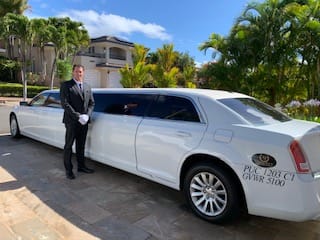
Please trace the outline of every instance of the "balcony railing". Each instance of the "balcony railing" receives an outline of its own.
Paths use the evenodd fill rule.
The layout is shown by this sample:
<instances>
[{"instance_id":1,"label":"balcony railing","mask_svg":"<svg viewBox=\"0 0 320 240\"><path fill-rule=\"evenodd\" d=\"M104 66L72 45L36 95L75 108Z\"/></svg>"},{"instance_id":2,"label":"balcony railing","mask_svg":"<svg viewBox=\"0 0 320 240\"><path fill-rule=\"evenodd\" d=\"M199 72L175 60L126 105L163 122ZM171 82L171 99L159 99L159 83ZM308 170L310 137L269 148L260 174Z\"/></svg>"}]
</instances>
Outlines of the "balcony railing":
<instances>
[{"instance_id":1,"label":"balcony railing","mask_svg":"<svg viewBox=\"0 0 320 240\"><path fill-rule=\"evenodd\" d=\"M80 52L77 53L77 56L85 56L92 57L101 58L105 58L105 54L103 53L92 53L80 51Z\"/></svg>"},{"instance_id":2,"label":"balcony railing","mask_svg":"<svg viewBox=\"0 0 320 240\"><path fill-rule=\"evenodd\" d=\"M84 56L100 58L105 58L105 53L95 53L83 52L79 52L78 51L77 56ZM110 54L109 57L111 59L120 60L125 61L126 60L126 56L114 54Z\"/></svg>"},{"instance_id":3,"label":"balcony railing","mask_svg":"<svg viewBox=\"0 0 320 240\"><path fill-rule=\"evenodd\" d=\"M121 55L114 54L110 54L109 58L112 59L121 60L125 61L126 59L126 57Z\"/></svg>"}]
</instances>

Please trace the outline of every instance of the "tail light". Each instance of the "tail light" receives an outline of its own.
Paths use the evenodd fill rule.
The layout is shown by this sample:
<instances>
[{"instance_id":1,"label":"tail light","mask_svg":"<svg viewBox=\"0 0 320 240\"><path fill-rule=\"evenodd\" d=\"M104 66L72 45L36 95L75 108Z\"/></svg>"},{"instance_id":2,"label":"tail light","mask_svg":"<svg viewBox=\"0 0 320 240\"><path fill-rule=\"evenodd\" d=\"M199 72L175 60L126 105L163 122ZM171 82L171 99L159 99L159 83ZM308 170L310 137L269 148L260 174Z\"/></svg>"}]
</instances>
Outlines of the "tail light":
<instances>
[{"instance_id":1,"label":"tail light","mask_svg":"<svg viewBox=\"0 0 320 240\"><path fill-rule=\"evenodd\" d=\"M295 140L291 142L290 147L291 154L292 154L296 169L297 173L310 173L310 167L301 147L297 140Z\"/></svg>"}]
</instances>

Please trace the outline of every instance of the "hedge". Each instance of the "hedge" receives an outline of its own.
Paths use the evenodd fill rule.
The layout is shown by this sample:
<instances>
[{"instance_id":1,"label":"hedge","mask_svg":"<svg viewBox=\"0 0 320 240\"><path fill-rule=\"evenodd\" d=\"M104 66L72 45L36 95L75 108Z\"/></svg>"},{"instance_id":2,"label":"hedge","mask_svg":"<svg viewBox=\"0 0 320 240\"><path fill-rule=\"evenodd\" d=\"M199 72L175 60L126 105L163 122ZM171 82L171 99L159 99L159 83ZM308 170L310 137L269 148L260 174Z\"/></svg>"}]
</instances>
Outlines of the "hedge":
<instances>
[{"instance_id":1,"label":"hedge","mask_svg":"<svg viewBox=\"0 0 320 240\"><path fill-rule=\"evenodd\" d=\"M1 83L0 81L0 96L5 97L23 97L23 86L22 84L14 83ZM28 98L32 98L33 97L39 93L44 90L48 90L49 88L50 87L42 86L27 86L27 96Z\"/></svg>"}]
</instances>

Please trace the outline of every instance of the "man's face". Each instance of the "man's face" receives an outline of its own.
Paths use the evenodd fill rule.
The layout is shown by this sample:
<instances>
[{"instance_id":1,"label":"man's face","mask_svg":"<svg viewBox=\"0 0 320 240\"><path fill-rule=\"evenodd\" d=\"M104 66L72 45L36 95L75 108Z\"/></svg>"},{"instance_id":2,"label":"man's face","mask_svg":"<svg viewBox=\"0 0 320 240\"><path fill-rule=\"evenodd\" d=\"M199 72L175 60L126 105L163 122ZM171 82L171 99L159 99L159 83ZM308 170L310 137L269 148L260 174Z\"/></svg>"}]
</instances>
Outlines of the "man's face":
<instances>
[{"instance_id":1,"label":"man's face","mask_svg":"<svg viewBox=\"0 0 320 240\"><path fill-rule=\"evenodd\" d=\"M75 67L73 71L73 78L77 81L78 81L82 82L83 80L84 73L84 69L81 67Z\"/></svg>"}]
</instances>

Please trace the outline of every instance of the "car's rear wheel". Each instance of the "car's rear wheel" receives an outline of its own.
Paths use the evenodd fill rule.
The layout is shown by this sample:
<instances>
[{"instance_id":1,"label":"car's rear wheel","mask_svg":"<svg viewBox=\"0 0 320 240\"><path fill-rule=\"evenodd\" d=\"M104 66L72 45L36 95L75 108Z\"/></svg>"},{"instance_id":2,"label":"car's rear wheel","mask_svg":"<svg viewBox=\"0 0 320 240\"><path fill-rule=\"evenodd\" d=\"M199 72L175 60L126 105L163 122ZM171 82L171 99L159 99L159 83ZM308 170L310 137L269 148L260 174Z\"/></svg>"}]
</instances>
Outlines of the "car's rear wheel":
<instances>
[{"instance_id":1,"label":"car's rear wheel","mask_svg":"<svg viewBox=\"0 0 320 240\"><path fill-rule=\"evenodd\" d=\"M11 115L10 118L10 130L11 136L17 138L21 136L20 133L20 131L17 119L15 115Z\"/></svg>"},{"instance_id":2,"label":"car's rear wheel","mask_svg":"<svg viewBox=\"0 0 320 240\"><path fill-rule=\"evenodd\" d=\"M207 164L202 165L198 165L190 169L185 177L184 186L184 194L187 201L194 213L205 220L216 223L223 223L232 220L239 214L240 204L240 199L239 192L233 178L231 176L226 170L218 166Z\"/></svg>"}]
</instances>

